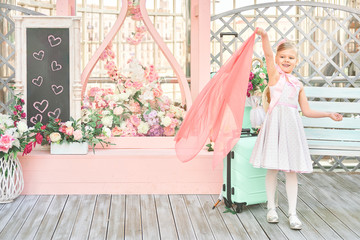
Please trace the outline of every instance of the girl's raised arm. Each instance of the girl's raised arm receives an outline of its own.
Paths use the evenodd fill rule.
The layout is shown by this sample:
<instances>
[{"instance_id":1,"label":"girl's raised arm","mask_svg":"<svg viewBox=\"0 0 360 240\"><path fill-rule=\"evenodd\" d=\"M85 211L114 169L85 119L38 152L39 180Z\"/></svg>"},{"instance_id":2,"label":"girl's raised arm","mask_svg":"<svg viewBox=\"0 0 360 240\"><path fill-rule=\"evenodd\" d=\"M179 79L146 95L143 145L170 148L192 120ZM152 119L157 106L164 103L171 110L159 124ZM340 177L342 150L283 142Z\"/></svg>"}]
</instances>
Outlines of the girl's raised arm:
<instances>
[{"instance_id":1,"label":"girl's raised arm","mask_svg":"<svg viewBox=\"0 0 360 240\"><path fill-rule=\"evenodd\" d=\"M258 28L256 34L260 35L262 39L262 45L265 57L267 70L269 78L269 86L275 85L279 78L279 74L275 67L275 63L273 51L272 51L269 40L268 35L264 29L260 28Z\"/></svg>"}]
</instances>

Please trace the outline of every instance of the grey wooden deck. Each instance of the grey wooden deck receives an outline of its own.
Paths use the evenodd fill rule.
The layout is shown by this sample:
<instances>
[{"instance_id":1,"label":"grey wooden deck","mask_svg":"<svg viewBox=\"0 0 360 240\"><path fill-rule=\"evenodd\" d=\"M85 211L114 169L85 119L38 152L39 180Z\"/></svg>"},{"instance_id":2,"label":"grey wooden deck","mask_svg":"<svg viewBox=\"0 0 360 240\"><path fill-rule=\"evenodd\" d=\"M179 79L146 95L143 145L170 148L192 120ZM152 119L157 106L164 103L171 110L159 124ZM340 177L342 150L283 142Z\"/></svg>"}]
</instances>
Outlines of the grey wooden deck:
<instances>
[{"instance_id":1,"label":"grey wooden deck","mask_svg":"<svg viewBox=\"0 0 360 240\"><path fill-rule=\"evenodd\" d=\"M279 208L280 224L268 224L265 217L266 213L265 204L260 204L246 207L241 214L223 213L226 209L222 203L213 211L212 206L217 199L218 195L67 195L21 196L10 204L0 204L0 240L6 240L17 239L21 240L34 239L130 239L220 239L292 239L360 239L360 174L326 173L300 174L299 183L298 213L303 222L304 226L301 231L294 231L289 229L286 216L287 206L284 179L283 175L279 175Z\"/></svg>"}]
</instances>

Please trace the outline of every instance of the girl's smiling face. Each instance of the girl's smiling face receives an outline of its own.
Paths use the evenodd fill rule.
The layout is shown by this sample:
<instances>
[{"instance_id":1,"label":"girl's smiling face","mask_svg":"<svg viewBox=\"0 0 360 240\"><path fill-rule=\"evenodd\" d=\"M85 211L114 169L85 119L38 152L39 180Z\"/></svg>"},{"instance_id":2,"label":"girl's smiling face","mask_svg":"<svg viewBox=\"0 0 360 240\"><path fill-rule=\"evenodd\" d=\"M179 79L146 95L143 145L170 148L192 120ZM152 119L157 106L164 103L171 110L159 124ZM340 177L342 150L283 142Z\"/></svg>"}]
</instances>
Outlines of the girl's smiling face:
<instances>
[{"instance_id":1,"label":"girl's smiling face","mask_svg":"<svg viewBox=\"0 0 360 240\"><path fill-rule=\"evenodd\" d=\"M278 66L286 73L291 73L296 65L298 60L297 57L297 53L295 49L289 48L290 49L285 49L281 51L278 51L275 57L275 61Z\"/></svg>"}]
</instances>

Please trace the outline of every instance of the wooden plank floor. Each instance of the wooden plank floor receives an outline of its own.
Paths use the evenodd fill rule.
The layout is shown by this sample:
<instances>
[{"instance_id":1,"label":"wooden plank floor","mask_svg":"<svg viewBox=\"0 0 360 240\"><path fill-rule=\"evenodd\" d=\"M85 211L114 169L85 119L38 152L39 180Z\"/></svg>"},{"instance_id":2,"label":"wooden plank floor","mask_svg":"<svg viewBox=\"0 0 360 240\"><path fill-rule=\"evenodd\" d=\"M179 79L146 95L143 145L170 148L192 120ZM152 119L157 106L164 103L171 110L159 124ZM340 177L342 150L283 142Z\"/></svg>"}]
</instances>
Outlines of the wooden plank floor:
<instances>
[{"instance_id":1,"label":"wooden plank floor","mask_svg":"<svg viewBox=\"0 0 360 240\"><path fill-rule=\"evenodd\" d=\"M98 240L105 239L190 239L220 240L233 239L327 239L360 239L360 174L330 173L299 174L298 214L304 225L302 231L294 231L289 228L286 215L287 209L285 179L283 175L279 175L278 195L280 224L267 224L266 219L266 204L264 203L245 207L243 212L239 214L228 213L223 203L212 211L212 206L217 199L218 195L71 195L21 196L12 203L8 204L0 204L0 240L23 239L94 239Z\"/></svg>"}]
</instances>

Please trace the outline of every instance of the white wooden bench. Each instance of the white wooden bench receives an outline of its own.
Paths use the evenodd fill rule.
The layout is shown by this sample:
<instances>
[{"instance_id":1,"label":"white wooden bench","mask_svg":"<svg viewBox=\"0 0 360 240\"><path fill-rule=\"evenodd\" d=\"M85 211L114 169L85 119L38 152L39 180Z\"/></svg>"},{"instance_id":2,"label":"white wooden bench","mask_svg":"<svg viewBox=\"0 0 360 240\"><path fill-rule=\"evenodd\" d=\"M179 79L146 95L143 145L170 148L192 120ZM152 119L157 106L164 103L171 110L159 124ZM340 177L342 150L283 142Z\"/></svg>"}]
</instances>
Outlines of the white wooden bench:
<instances>
[{"instance_id":1,"label":"white wooden bench","mask_svg":"<svg viewBox=\"0 0 360 240\"><path fill-rule=\"evenodd\" d=\"M305 93L309 100L309 104L312 109L322 111L337 112L343 114L343 121L338 122L334 121L329 118L309 118L302 116L304 126L314 166L318 166L324 171L331 171L340 166L346 171L355 171L360 168L360 88L318 87L305 87ZM325 156L331 156L335 161L334 165L329 169L325 169L319 162ZM343 164L343 160L348 157L353 158L357 160L356 165L351 170Z\"/></svg>"}]
</instances>

